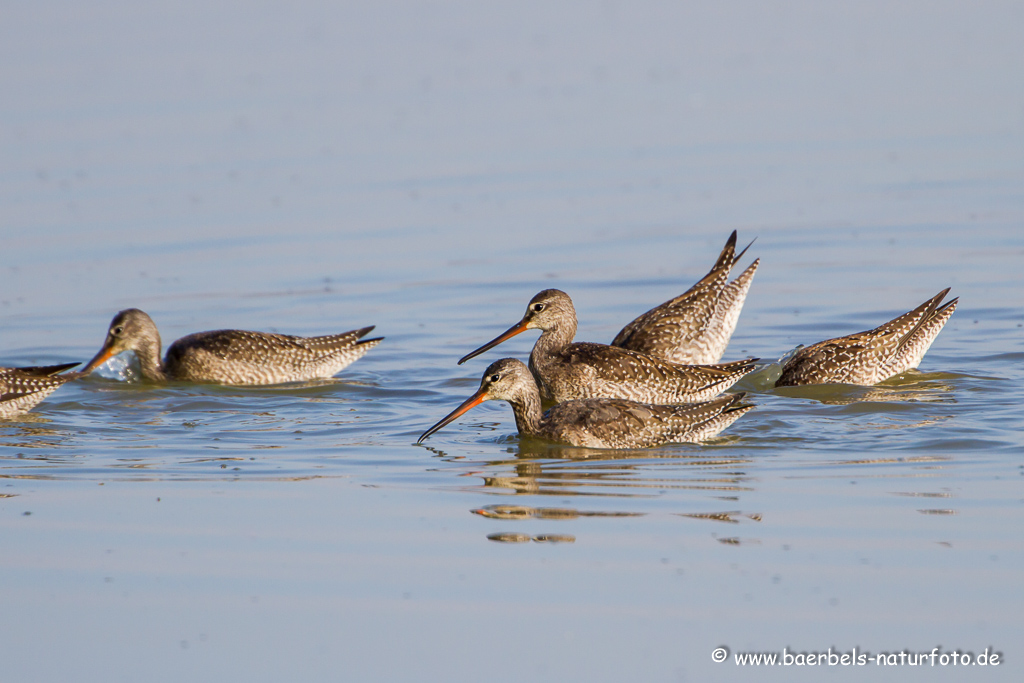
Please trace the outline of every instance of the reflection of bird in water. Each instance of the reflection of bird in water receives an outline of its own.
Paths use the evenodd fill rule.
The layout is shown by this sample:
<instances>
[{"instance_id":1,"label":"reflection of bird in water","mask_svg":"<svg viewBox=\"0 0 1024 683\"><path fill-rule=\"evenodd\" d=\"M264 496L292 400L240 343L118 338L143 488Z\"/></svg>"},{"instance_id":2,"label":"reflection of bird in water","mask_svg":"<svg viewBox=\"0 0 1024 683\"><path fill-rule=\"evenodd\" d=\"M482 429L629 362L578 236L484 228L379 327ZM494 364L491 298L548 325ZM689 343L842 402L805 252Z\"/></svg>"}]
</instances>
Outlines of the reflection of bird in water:
<instances>
[{"instance_id":1,"label":"reflection of bird in water","mask_svg":"<svg viewBox=\"0 0 1024 683\"><path fill-rule=\"evenodd\" d=\"M57 374L80 363L60 364L62 365L15 368L0 367L0 418L10 418L30 410L46 397L68 381L80 377L82 373Z\"/></svg>"},{"instance_id":2,"label":"reflection of bird in water","mask_svg":"<svg viewBox=\"0 0 1024 683\"><path fill-rule=\"evenodd\" d=\"M701 365L717 363L721 359L734 331L749 288L759 264L758 258L734 280L729 282L730 271L750 246L736 255L737 232L733 231L713 267L705 276L686 292L648 311L624 327L613 340L612 345L679 363Z\"/></svg>"},{"instance_id":3,"label":"reflection of bird in water","mask_svg":"<svg viewBox=\"0 0 1024 683\"><path fill-rule=\"evenodd\" d=\"M776 386L788 386L835 383L871 385L917 367L934 340L956 308L957 297L940 306L941 301L949 291L949 287L916 308L872 330L820 342L800 350L786 362Z\"/></svg>"},{"instance_id":4,"label":"reflection of bird in water","mask_svg":"<svg viewBox=\"0 0 1024 683\"><path fill-rule=\"evenodd\" d=\"M539 482L536 477L523 476L515 477L488 476L483 478L483 485L489 488L506 489L514 492L518 494L536 494L541 492L541 487Z\"/></svg>"},{"instance_id":5,"label":"reflection of bird in water","mask_svg":"<svg viewBox=\"0 0 1024 683\"><path fill-rule=\"evenodd\" d=\"M860 385L836 384L805 385L787 392L805 399L809 399L830 405L848 405L862 403L903 403L912 402L945 403L955 402L953 395L954 385L945 382L951 376L946 373L923 373L907 371L898 378L878 385L864 386Z\"/></svg>"},{"instance_id":6,"label":"reflection of bird in water","mask_svg":"<svg viewBox=\"0 0 1024 683\"><path fill-rule=\"evenodd\" d=\"M103 347L81 372L88 373L112 357L125 351L133 351L138 358L143 377L152 383L173 380L217 382L238 385L264 385L331 377L366 353L380 342L382 338L360 340L372 330L372 326L340 334L315 337L300 337L280 334L234 330L221 330L191 334L172 343L168 349L164 361L160 362L161 340L155 324L147 314L137 309L128 309L118 313L111 323Z\"/></svg>"},{"instance_id":7,"label":"reflection of bird in water","mask_svg":"<svg viewBox=\"0 0 1024 683\"><path fill-rule=\"evenodd\" d=\"M500 504L469 510L473 513L487 518L507 520L521 520L531 518L551 520L571 520L583 517L612 517L616 518L645 516L644 512L587 511L581 511L574 508L543 508L521 505L504 505Z\"/></svg>"},{"instance_id":8,"label":"reflection of bird in water","mask_svg":"<svg viewBox=\"0 0 1024 683\"><path fill-rule=\"evenodd\" d=\"M724 396L701 403L682 405L652 405L621 399L582 399L559 403L542 415L539 391L530 371L522 362L514 359L502 359L489 366L485 372L479 390L451 413L425 432L418 441L423 440L485 400L506 400L512 407L520 435L537 437L569 445L594 448L647 448L667 443L698 442L713 437L754 406L737 404L745 394Z\"/></svg>"},{"instance_id":9,"label":"reflection of bird in water","mask_svg":"<svg viewBox=\"0 0 1024 683\"><path fill-rule=\"evenodd\" d=\"M576 313L569 295L559 290L549 289L539 293L531 300L521 321L493 340L462 358L460 364L473 357L528 329L542 329L530 357L530 368L538 382L544 399L556 402L592 398L618 398L647 403L682 403L705 400L721 393L754 368L754 359L716 365L684 365L616 346L591 343L572 343L577 327Z\"/></svg>"}]
</instances>

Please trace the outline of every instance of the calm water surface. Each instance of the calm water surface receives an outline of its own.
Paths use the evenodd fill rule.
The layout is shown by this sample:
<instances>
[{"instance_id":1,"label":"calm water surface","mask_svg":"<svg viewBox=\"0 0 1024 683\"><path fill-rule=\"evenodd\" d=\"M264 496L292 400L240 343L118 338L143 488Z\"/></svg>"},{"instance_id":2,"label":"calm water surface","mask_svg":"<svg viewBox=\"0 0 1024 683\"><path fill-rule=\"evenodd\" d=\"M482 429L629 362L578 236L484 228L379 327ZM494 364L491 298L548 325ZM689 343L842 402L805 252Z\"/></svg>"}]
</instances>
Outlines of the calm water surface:
<instances>
[{"instance_id":1,"label":"calm water surface","mask_svg":"<svg viewBox=\"0 0 1024 683\"><path fill-rule=\"evenodd\" d=\"M1024 543L1024 101L1019 7L989 2L972 11L911 3L875 21L886 4L838 11L801 5L689 11L653 2L627 6L410 4L364 9L301 4L285 12L222 4L148 9L58 4L17 10L3 23L0 122L0 365L85 361L97 351L113 313L132 305L150 312L167 342L193 331L230 327L318 335L373 324L386 341L334 380L269 388L132 384L127 358L58 391L26 417L0 423L0 651L6 680L822 680L1020 680ZM707 271L732 228L762 262L725 360L759 356L763 368L739 384L757 407L711 443L626 452L581 451L518 438L508 405L489 402L417 446L418 435L475 390L489 361L528 354L536 334L526 334L460 367L455 361L517 320L536 291L557 286L574 297L581 340L607 342L634 316L686 289ZM961 304L918 370L874 387L771 388L772 364L797 346L873 327L950 286ZM1000 651L1006 663L990 668L764 667L751 671L710 658L718 645L736 651Z\"/></svg>"}]
</instances>

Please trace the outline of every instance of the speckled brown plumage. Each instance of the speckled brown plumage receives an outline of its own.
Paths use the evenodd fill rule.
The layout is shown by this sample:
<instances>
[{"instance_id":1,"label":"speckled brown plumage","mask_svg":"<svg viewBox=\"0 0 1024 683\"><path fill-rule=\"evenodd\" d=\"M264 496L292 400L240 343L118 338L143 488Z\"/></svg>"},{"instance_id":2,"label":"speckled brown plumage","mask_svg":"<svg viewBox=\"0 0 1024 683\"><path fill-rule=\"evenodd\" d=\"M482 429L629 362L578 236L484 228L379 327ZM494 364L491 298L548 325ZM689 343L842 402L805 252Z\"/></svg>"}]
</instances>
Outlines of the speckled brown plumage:
<instances>
[{"instance_id":1,"label":"speckled brown plumage","mask_svg":"<svg viewBox=\"0 0 1024 683\"><path fill-rule=\"evenodd\" d=\"M480 388L475 394L421 436L422 441L472 408L487 400L505 400L511 404L519 434L574 446L601 449L647 448L672 443L704 441L716 435L754 406L737 404L745 395L741 393L716 398L705 402L683 405L653 405L621 399L604 399L592 398L559 403L543 414L538 387L529 369L520 361L508 358L491 364L484 373Z\"/></svg>"},{"instance_id":2,"label":"speckled brown plumage","mask_svg":"<svg viewBox=\"0 0 1024 683\"><path fill-rule=\"evenodd\" d=\"M948 292L948 287L916 308L872 330L820 342L800 350L786 362L776 386L787 386L834 383L872 385L916 367L956 308L957 297L940 306L941 302Z\"/></svg>"},{"instance_id":3,"label":"speckled brown plumage","mask_svg":"<svg viewBox=\"0 0 1024 683\"><path fill-rule=\"evenodd\" d=\"M592 343L572 343L577 325L575 310L569 296L560 290L552 289L542 291L533 297L522 320L497 338L461 359L459 364L528 329L543 330L531 353L529 367L538 382L543 400L558 402L589 398L619 398L654 404L684 403L705 400L720 394L754 368L754 359L716 365L684 365L618 347Z\"/></svg>"},{"instance_id":4,"label":"speckled brown plumage","mask_svg":"<svg viewBox=\"0 0 1024 683\"><path fill-rule=\"evenodd\" d=\"M0 367L0 418L10 418L29 411L49 395L68 381L81 376L82 373L56 374L76 366L79 363L70 363L61 365L14 368Z\"/></svg>"},{"instance_id":5,"label":"speckled brown plumage","mask_svg":"<svg viewBox=\"0 0 1024 683\"><path fill-rule=\"evenodd\" d=\"M737 233L733 231L714 265L708 274L684 293L643 314L623 328L611 344L678 363L703 365L717 363L722 357L734 331L753 277L760 263L758 258L734 280L729 282L730 271L748 249L735 253Z\"/></svg>"},{"instance_id":6,"label":"speckled brown plumage","mask_svg":"<svg viewBox=\"0 0 1024 683\"><path fill-rule=\"evenodd\" d=\"M152 382L175 380L243 385L266 385L331 377L381 342L382 338L360 339L372 330L372 326L340 334L315 337L301 337L271 333L230 330L223 330L195 333L177 340L168 348L164 361L160 361L161 341L156 326L147 314L137 309L127 309L117 314L111 323L103 348L82 371L87 374L113 356L125 351L133 351L137 356L143 377Z\"/></svg>"}]
</instances>

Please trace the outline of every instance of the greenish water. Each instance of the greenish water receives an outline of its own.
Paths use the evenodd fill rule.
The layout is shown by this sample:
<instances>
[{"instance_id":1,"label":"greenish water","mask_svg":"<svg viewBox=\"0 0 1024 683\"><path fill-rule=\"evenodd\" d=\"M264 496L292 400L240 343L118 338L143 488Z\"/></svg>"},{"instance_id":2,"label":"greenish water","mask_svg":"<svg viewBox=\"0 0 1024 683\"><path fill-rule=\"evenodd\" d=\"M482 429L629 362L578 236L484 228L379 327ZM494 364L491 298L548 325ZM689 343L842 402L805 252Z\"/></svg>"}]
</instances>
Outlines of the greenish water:
<instances>
[{"instance_id":1,"label":"greenish water","mask_svg":"<svg viewBox=\"0 0 1024 683\"><path fill-rule=\"evenodd\" d=\"M270 388L125 384L114 367L61 389L24 418L0 423L0 648L5 680L735 680L1019 680L1024 529L1024 100L1019 7L992 2L966 9L910 5L829 9L791 5L682 10L670 4L434 4L141 7L61 4L10 9L0 28L0 320L0 365L87 361L99 347L112 314L131 305L150 312L167 342L194 331L228 327L318 335L373 324L386 341L331 381ZM690 287L711 265L732 228L762 262L725 360L760 356L767 368L740 383L757 407L710 444L597 454L519 440L507 405L487 403L417 446L416 437L475 390L486 363L506 355L526 358L535 337L527 333L460 367L455 361L517 320L536 291L555 286L572 295L580 320L578 340L608 342L629 319ZM769 388L767 365L800 345L873 327L950 286L961 304L917 371L874 387ZM1000 651L1000 667L745 667L711 660L718 645L731 651Z\"/></svg>"}]
</instances>

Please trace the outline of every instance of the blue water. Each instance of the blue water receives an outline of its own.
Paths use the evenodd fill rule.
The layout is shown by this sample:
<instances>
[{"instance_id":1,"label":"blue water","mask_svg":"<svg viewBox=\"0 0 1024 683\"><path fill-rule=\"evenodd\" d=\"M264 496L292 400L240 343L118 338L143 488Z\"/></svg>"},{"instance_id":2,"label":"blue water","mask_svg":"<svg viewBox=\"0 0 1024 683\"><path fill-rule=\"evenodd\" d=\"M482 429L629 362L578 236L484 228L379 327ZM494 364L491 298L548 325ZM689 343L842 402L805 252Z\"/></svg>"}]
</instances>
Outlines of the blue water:
<instances>
[{"instance_id":1,"label":"blue water","mask_svg":"<svg viewBox=\"0 0 1024 683\"><path fill-rule=\"evenodd\" d=\"M388 3L368 5L185 3L150 8L116 2L7 7L0 29L0 366L89 360L118 309L140 307L153 317L167 343L190 332L228 327L313 335L375 324L386 341L333 380L261 389L178 384L155 388L121 381L126 358L60 390L24 418L0 423L0 650L5 680L684 680L1019 680L1024 539L1024 116L1022 11L1014 2L935 7L932 3L678 7L674 3ZM580 320L578 340L607 342L635 316L685 290L708 270L732 229L762 262L725 360L757 355L766 367L799 345L871 328L949 287L961 304L917 371L877 387L770 388L765 370L740 383L757 407L709 444L601 454L520 441L508 406L489 402L416 446L417 436L476 389L484 366L503 355L525 358L536 336L527 333L460 367L456 360L517 321L535 292L555 286L572 295ZM714 647L740 651L998 650L1006 662L996 667L744 667L711 661Z\"/></svg>"}]
</instances>

